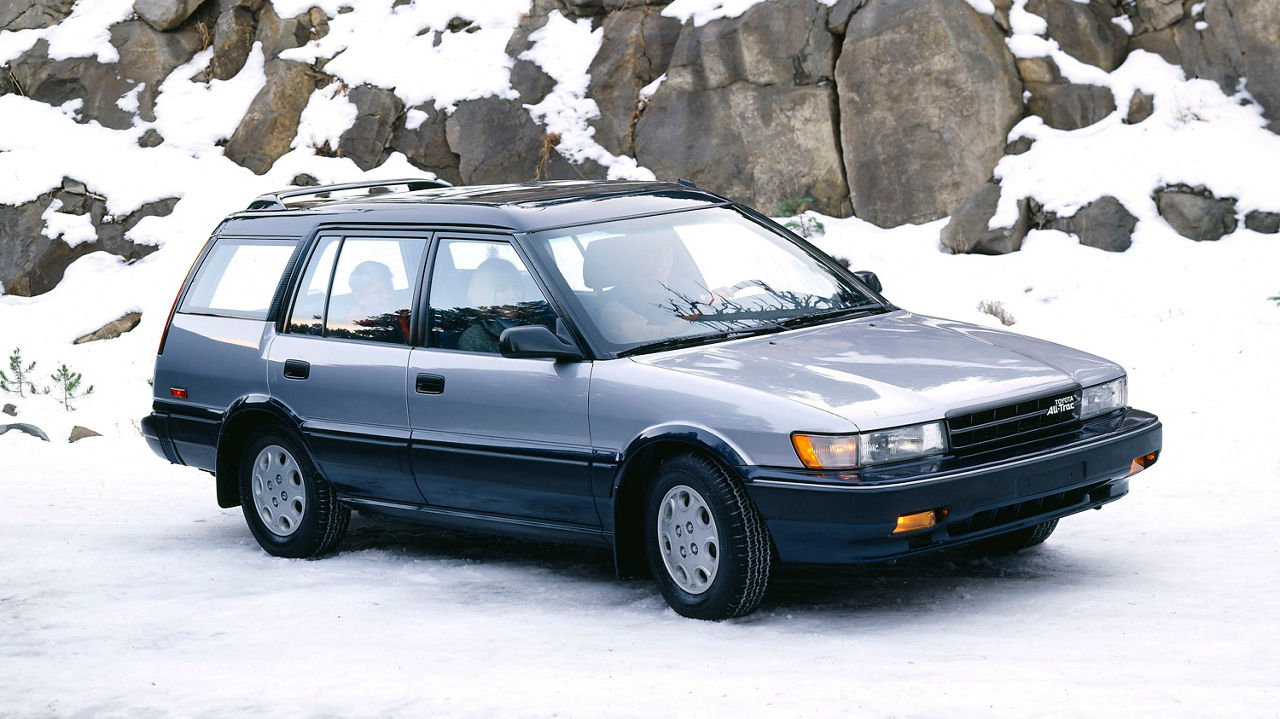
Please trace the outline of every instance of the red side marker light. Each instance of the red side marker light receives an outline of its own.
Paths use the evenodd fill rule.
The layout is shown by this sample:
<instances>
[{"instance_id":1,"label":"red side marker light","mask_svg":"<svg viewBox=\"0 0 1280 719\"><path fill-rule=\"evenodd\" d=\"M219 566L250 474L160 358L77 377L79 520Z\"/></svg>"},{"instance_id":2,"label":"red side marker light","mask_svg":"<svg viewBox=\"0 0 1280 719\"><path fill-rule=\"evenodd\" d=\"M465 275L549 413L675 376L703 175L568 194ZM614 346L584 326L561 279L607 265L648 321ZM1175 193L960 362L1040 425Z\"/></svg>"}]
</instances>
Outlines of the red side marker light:
<instances>
[{"instance_id":1,"label":"red side marker light","mask_svg":"<svg viewBox=\"0 0 1280 719\"><path fill-rule=\"evenodd\" d=\"M171 396L181 399L186 399L188 395L187 390L183 388L171 388L170 391Z\"/></svg>"}]
</instances>

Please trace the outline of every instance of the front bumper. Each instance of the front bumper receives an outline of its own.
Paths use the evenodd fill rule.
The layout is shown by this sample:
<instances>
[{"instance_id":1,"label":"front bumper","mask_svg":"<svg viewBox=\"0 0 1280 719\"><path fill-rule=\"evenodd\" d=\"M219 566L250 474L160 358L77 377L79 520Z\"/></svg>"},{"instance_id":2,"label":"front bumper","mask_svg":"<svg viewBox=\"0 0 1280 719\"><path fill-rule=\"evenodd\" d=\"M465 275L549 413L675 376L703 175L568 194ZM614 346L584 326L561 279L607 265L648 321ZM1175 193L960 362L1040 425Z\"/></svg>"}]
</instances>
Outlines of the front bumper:
<instances>
[{"instance_id":1,"label":"front bumper","mask_svg":"<svg viewBox=\"0 0 1280 719\"><path fill-rule=\"evenodd\" d=\"M1065 441L966 460L951 458L921 462L853 476L765 467L744 468L745 489L767 522L781 561L814 564L853 564L899 558L971 542L1100 506L1126 495L1134 459L1161 451L1163 428L1155 415L1130 409L1090 422ZM893 536L900 515L928 510L946 510L933 528Z\"/></svg>"}]
</instances>

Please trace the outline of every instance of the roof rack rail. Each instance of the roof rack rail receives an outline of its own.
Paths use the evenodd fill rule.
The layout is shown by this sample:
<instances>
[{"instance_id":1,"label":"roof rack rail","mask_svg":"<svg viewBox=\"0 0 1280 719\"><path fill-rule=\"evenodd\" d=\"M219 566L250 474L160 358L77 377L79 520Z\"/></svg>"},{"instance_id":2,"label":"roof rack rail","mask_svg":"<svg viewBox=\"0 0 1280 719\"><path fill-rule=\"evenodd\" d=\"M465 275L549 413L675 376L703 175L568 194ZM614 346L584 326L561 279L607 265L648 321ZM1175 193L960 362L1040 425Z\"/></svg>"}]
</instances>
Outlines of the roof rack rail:
<instances>
[{"instance_id":1,"label":"roof rack rail","mask_svg":"<svg viewBox=\"0 0 1280 719\"><path fill-rule=\"evenodd\" d=\"M453 187L450 183L440 180L417 179L402 179L367 181L292 189L265 194L253 200L247 208L247 211L271 211L287 209L284 200L299 197L328 195L333 192L402 185L406 186L409 191Z\"/></svg>"}]
</instances>

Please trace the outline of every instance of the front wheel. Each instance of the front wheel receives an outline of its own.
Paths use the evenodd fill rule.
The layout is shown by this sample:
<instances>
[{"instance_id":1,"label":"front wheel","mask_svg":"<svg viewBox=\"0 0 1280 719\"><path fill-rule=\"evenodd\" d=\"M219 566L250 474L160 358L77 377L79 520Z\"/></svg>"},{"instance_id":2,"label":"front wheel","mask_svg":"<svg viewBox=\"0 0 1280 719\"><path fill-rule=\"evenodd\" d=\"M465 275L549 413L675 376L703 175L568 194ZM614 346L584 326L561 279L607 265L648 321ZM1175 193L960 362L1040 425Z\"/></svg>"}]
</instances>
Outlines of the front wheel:
<instances>
[{"instance_id":1,"label":"front wheel","mask_svg":"<svg viewBox=\"0 0 1280 719\"><path fill-rule=\"evenodd\" d=\"M681 615L692 618L714 620L747 615L756 609L765 594L771 570L771 546L767 527L740 484L721 466L703 457L692 454L673 457L663 462L647 491L645 505L645 542L649 565L667 602Z\"/></svg>"},{"instance_id":2,"label":"front wheel","mask_svg":"<svg viewBox=\"0 0 1280 719\"><path fill-rule=\"evenodd\" d=\"M257 432L246 442L239 467L238 483L242 509L248 526L263 549L275 556L297 558L316 556L333 550L341 540L349 520L350 510L338 502L335 490L319 473L298 441L278 429L268 428Z\"/></svg>"}]
</instances>

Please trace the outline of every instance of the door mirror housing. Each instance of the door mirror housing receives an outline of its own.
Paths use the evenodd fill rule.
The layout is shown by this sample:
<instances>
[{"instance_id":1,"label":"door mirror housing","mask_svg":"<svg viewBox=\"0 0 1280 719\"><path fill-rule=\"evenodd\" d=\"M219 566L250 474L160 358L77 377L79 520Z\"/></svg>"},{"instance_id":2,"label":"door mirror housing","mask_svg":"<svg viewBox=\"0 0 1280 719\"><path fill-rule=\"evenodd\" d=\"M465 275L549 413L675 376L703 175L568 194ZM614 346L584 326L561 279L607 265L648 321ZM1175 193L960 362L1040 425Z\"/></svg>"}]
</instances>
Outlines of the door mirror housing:
<instances>
[{"instance_id":1,"label":"door mirror housing","mask_svg":"<svg viewBox=\"0 0 1280 719\"><path fill-rule=\"evenodd\" d=\"M874 272L864 270L862 271L854 271L853 274L864 284L874 291L878 293L882 292L882 286L880 281Z\"/></svg>"},{"instance_id":2,"label":"door mirror housing","mask_svg":"<svg viewBox=\"0 0 1280 719\"><path fill-rule=\"evenodd\" d=\"M584 358L582 353L577 346L562 339L543 325L530 325L505 329L501 334L499 340L499 348L502 355L509 358L553 359L560 361L578 361Z\"/></svg>"}]
</instances>

